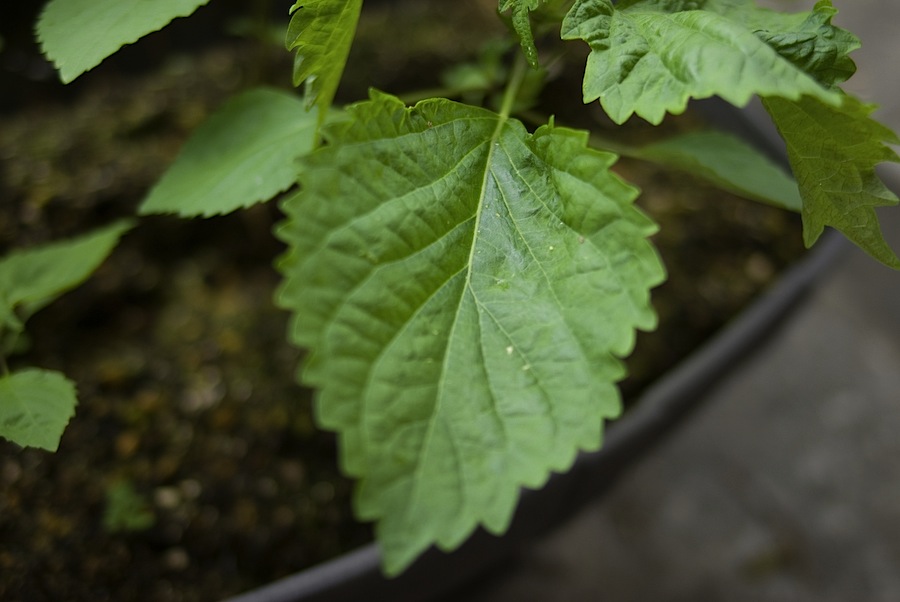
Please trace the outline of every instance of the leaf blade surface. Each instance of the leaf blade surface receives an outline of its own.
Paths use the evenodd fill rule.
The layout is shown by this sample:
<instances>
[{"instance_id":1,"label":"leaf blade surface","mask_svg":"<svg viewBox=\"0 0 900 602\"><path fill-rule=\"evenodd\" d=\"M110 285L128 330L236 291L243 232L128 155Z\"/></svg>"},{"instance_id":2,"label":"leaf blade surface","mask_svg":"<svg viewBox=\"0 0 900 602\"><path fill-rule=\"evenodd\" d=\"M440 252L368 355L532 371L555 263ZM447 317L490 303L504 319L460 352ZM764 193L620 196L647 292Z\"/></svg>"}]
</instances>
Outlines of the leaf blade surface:
<instances>
[{"instance_id":1,"label":"leaf blade surface","mask_svg":"<svg viewBox=\"0 0 900 602\"><path fill-rule=\"evenodd\" d=\"M283 206L290 218L280 233L292 249L280 266L287 278L278 300L294 312L292 340L312 350L303 379L320 389L316 406L321 425L340 433L344 471L360 478L356 510L362 519L375 520L388 572L398 572L429 544L453 549L480 523L496 533L506 528L521 486L540 487L551 470L566 470L578 449L597 449L603 420L617 416L620 401L614 384L624 371L617 358L631 351L634 328L653 328L656 319L649 304L649 288L663 280L663 270L646 238L656 227L630 204L637 193L609 172L614 155L586 149L586 134L545 126L530 136L519 123L487 111L441 100L423 102L408 110L396 99L376 94L371 101L350 108L350 122L326 131L329 145L305 159L301 192Z\"/></svg>"},{"instance_id":2,"label":"leaf blade surface","mask_svg":"<svg viewBox=\"0 0 900 602\"><path fill-rule=\"evenodd\" d=\"M801 212L802 203L797 184L793 178L763 154L736 136L718 131L696 131L677 135L667 139L635 148L624 149L623 154L676 168L702 178L732 193L796 212Z\"/></svg>"},{"instance_id":3,"label":"leaf blade surface","mask_svg":"<svg viewBox=\"0 0 900 602\"><path fill-rule=\"evenodd\" d=\"M298 158L311 151L315 145L317 121L316 111L306 112L303 101L291 94L273 89L259 88L245 92L230 100L198 128L187 142L177 158L151 190L140 206L140 214L174 213L183 217L208 216L228 213L268 199L290 187L296 179L296 163Z\"/></svg>"},{"instance_id":4,"label":"leaf blade surface","mask_svg":"<svg viewBox=\"0 0 900 602\"><path fill-rule=\"evenodd\" d=\"M717 95L737 106L744 106L753 95L778 96L795 99L804 94L814 96L827 103L836 104L841 100L837 94L829 90L759 37L742 22L746 9L735 13L734 6L742 7L749 3L732 0L679 1L661 0L636 0L615 5L609 0L577 0L563 22L562 39L583 39L591 48L584 77L584 101L598 100L615 123L623 123L634 113L655 124L660 123L666 113L678 114L684 111L690 98L702 99ZM752 13L760 19L772 11Z\"/></svg>"},{"instance_id":5,"label":"leaf blade surface","mask_svg":"<svg viewBox=\"0 0 900 602\"><path fill-rule=\"evenodd\" d=\"M53 371L31 368L0 377L0 435L21 446L37 447L50 451L56 451L65 426L73 415L77 402L74 384L59 373Z\"/></svg>"},{"instance_id":6,"label":"leaf blade surface","mask_svg":"<svg viewBox=\"0 0 900 602\"><path fill-rule=\"evenodd\" d=\"M318 106L320 119L324 119L336 93L353 40L363 0L298 0L291 9L292 17L286 34L285 43L287 50L296 50L293 74L295 87L306 81L305 93L308 108Z\"/></svg>"},{"instance_id":7,"label":"leaf blade surface","mask_svg":"<svg viewBox=\"0 0 900 602\"><path fill-rule=\"evenodd\" d=\"M21 330L21 325L16 317L17 309L25 314L25 319L61 294L81 283L101 264L117 243L119 239L133 225L128 221L120 221L84 235L67 240L50 243L39 247L14 251L0 259L0 311L6 323L0 323L0 332L5 326L14 331Z\"/></svg>"},{"instance_id":8,"label":"leaf blade surface","mask_svg":"<svg viewBox=\"0 0 900 602\"><path fill-rule=\"evenodd\" d=\"M63 83L69 83L81 74L93 68L121 47L162 28L175 18L187 16L210 0L63 0L51 0L43 10L37 24L37 33L43 53L56 65Z\"/></svg>"},{"instance_id":9,"label":"leaf blade surface","mask_svg":"<svg viewBox=\"0 0 900 602\"><path fill-rule=\"evenodd\" d=\"M511 11L511 15L513 27L520 41L521 47L529 64L533 68L538 68L538 54L531 25L529 14L540 7L541 0L500 0L498 7L499 12Z\"/></svg>"},{"instance_id":10,"label":"leaf blade surface","mask_svg":"<svg viewBox=\"0 0 900 602\"><path fill-rule=\"evenodd\" d=\"M808 247L815 243L827 225L834 227L865 251L888 266L900 270L900 260L883 238L875 208L898 205L898 197L885 186L875 172L875 165L884 162L900 162L900 157L886 144L899 144L900 140L892 131L868 117L874 109L851 96L845 96L843 105L837 108L822 104L809 97L795 102L779 98L764 98L763 103L787 145L788 156L799 186L803 204L802 213L804 242Z\"/></svg>"}]
</instances>

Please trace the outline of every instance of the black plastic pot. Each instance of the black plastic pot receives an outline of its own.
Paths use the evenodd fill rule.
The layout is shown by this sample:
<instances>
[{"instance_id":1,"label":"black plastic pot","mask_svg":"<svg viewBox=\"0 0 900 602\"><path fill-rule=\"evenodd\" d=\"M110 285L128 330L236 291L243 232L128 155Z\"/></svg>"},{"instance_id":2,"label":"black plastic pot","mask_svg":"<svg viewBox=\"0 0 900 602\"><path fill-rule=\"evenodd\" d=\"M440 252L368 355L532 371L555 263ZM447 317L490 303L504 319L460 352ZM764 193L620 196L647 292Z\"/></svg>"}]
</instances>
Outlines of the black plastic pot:
<instances>
[{"instance_id":1,"label":"black plastic pot","mask_svg":"<svg viewBox=\"0 0 900 602\"><path fill-rule=\"evenodd\" d=\"M471 581L570 518L587 503L611 488L628 468L657 445L704 400L704 393L731 371L787 317L848 244L844 238L830 231L803 260L785 272L779 281L706 344L648 389L626 415L608 427L602 450L580 455L569 473L554 474L542 490L524 490L511 527L503 537L495 537L479 529L460 549L448 554L432 548L400 576L390 580L381 575L378 549L375 543L334 560L228 600L227 602L290 602L378 600L397 602L438 600ZM739 111L721 102L705 101L699 108L713 123L739 134L784 163L783 151L756 111Z\"/></svg>"}]
</instances>

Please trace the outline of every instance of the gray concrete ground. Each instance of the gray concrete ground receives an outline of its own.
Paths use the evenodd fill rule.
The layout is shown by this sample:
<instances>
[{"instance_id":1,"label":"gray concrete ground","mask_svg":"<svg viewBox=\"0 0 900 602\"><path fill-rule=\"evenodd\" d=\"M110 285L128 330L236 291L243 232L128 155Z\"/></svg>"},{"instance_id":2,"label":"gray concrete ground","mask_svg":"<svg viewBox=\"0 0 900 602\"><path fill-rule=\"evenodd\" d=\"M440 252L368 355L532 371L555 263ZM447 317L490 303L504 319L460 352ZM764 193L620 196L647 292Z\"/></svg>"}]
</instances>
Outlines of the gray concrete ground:
<instances>
[{"instance_id":1,"label":"gray concrete ground","mask_svg":"<svg viewBox=\"0 0 900 602\"><path fill-rule=\"evenodd\" d=\"M846 254L800 311L741 369L716 388L702 410L603 499L525 555L503 576L483 585L480 595L466 598L482 602L575 601L707 601L900 602L900 277L854 249ZM840 24L860 35L865 47L854 55L861 69L853 89L865 98L883 105L878 117L900 130L900 3L895 0L836 0ZM884 226L893 247L900 250L900 209L885 214ZM767 3L803 8L805 3L771 0ZM900 183L900 170L891 170L894 181Z\"/></svg>"}]
</instances>

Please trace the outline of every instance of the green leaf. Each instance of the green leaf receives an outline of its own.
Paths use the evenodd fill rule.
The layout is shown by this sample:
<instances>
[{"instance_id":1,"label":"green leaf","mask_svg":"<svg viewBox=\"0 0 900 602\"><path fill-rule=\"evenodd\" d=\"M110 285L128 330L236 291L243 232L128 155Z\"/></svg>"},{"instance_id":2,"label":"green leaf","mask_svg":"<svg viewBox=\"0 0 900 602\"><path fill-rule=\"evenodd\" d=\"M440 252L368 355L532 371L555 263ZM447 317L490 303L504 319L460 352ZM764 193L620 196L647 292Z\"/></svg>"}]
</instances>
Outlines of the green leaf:
<instances>
[{"instance_id":1,"label":"green leaf","mask_svg":"<svg viewBox=\"0 0 900 602\"><path fill-rule=\"evenodd\" d=\"M598 99L613 122L623 123L634 113L655 124L660 123L666 112L676 114L684 112L689 98L705 98L717 95L738 106L744 106L754 94L795 99L808 94L830 104L839 104L841 95L828 89L756 35L744 22L747 9L736 12L733 19L729 16L733 7L751 4L734 0L626 0L614 6L610 0L577 0L563 22L562 39L584 39L592 49L586 67L583 90L585 103ZM755 9L756 22L764 22L774 12ZM778 30L779 21L773 20L773 28Z\"/></svg>"},{"instance_id":2,"label":"green leaf","mask_svg":"<svg viewBox=\"0 0 900 602\"><path fill-rule=\"evenodd\" d=\"M255 89L234 97L197 129L172 165L150 192L140 207L140 213L176 213L182 216L207 216L226 213L269 199L292 185L296 179L297 159L312 150L315 144L317 122L316 111L306 112L302 101L292 94L272 89Z\"/></svg>"},{"instance_id":3,"label":"green leaf","mask_svg":"<svg viewBox=\"0 0 900 602\"><path fill-rule=\"evenodd\" d=\"M317 106L321 122L332 102L342 75L354 36L363 0L298 0L291 9L292 17L288 27L285 44L288 50L296 50L293 78L295 87L306 81L305 94L308 107Z\"/></svg>"},{"instance_id":4,"label":"green leaf","mask_svg":"<svg viewBox=\"0 0 900 602\"><path fill-rule=\"evenodd\" d=\"M825 226L833 226L875 258L889 266L900 269L900 260L883 239L874 207L898 204L898 197L885 187L875 172L875 166L882 162L900 162L900 157L884 143L896 144L900 142L892 131L868 117L875 108L847 95L841 108L832 107L807 97L795 102L777 98L764 98L764 104L786 142L790 162L800 188L803 205L802 213L804 242L809 247L819 238Z\"/></svg>"},{"instance_id":5,"label":"green leaf","mask_svg":"<svg viewBox=\"0 0 900 602\"><path fill-rule=\"evenodd\" d=\"M856 64L846 55L860 47L859 39L850 32L832 25L832 18L838 13L829 0L820 0L812 11L789 14L760 8L743 0L718 0L709 4L711 9L742 23L761 40L774 49L784 58L825 85L831 87L846 80L856 72Z\"/></svg>"},{"instance_id":6,"label":"green leaf","mask_svg":"<svg viewBox=\"0 0 900 602\"><path fill-rule=\"evenodd\" d=\"M21 330L21 323L16 316L16 310L24 314L25 319L63 293L81 283L100 265L117 243L121 235L133 226L130 221L119 221L109 226L67 241L56 242L25 250L16 250L0 260L0 314L5 320L0 321L0 331L5 327L15 331Z\"/></svg>"},{"instance_id":7,"label":"green leaf","mask_svg":"<svg viewBox=\"0 0 900 602\"><path fill-rule=\"evenodd\" d=\"M545 125L529 136L522 124L486 110L433 98L407 110L398 99L375 93L372 100L349 108L347 121L324 129L328 145L305 158L300 192L283 205L289 218L279 234L291 247L280 266L287 278L278 301L294 312L291 339L313 351L303 376L307 383L320 388L316 405L321 426L339 432L344 471L360 478L356 510L361 519L376 521L387 573L398 573L432 542L445 549L457 547L479 523L496 534L506 530L521 486L540 487L551 472L568 469L578 450L599 448L603 420L618 416L621 407L615 383L625 372L617 357L631 352L635 328L653 328L656 319L649 303L649 289L665 277L648 237L656 226L631 204L637 193L608 170L616 155L586 148L586 133Z\"/></svg>"},{"instance_id":8,"label":"green leaf","mask_svg":"<svg viewBox=\"0 0 900 602\"><path fill-rule=\"evenodd\" d=\"M115 482L108 486L105 497L106 504L102 522L104 530L108 533L142 531L150 528L154 525L156 518L151 505L146 498L138 493L130 481L124 480Z\"/></svg>"},{"instance_id":9,"label":"green leaf","mask_svg":"<svg viewBox=\"0 0 900 602\"><path fill-rule=\"evenodd\" d=\"M756 200L786 209L799 212L802 204L797 184L788 174L759 151L736 136L718 131L698 131L682 134L637 148L622 150L624 154L682 170L704 179L723 189L748 199Z\"/></svg>"},{"instance_id":10,"label":"green leaf","mask_svg":"<svg viewBox=\"0 0 900 602\"><path fill-rule=\"evenodd\" d=\"M541 4L541 0L500 0L498 8L500 12L512 11L511 14L513 27L520 40L521 46L528 62L533 69L539 67L538 58L538 53L535 44L529 14L530 12L538 9Z\"/></svg>"},{"instance_id":11,"label":"green leaf","mask_svg":"<svg viewBox=\"0 0 900 602\"><path fill-rule=\"evenodd\" d=\"M51 451L56 451L63 432L69 420L74 414L74 409L77 403L74 385L60 373L41 369L27 369L0 377L0 435L21 446L39 447Z\"/></svg>"},{"instance_id":12,"label":"green leaf","mask_svg":"<svg viewBox=\"0 0 900 602\"><path fill-rule=\"evenodd\" d=\"M64 83L70 82L83 73L93 68L124 45L132 43L147 34L159 30L175 18L187 16L210 0L51 0L44 8L37 24L37 35L44 53L56 66Z\"/></svg>"},{"instance_id":13,"label":"green leaf","mask_svg":"<svg viewBox=\"0 0 900 602\"><path fill-rule=\"evenodd\" d=\"M713 12L742 25L784 58L828 87L846 80L856 71L856 65L847 55L860 46L858 38L851 33L831 24L832 19L838 12L829 0L820 0L810 12L787 13L762 8L748 0L705 0L699 1L683 0L669 4L669 10L685 10L693 7Z\"/></svg>"}]
</instances>

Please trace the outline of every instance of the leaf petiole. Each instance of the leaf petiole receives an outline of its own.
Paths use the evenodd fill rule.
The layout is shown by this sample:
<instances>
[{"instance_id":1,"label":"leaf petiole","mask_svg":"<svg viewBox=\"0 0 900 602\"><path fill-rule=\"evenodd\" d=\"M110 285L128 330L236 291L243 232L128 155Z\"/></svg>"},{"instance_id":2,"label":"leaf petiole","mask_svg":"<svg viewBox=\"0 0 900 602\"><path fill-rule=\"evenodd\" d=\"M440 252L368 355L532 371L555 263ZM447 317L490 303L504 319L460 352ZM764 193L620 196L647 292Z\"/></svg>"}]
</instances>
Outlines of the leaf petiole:
<instances>
[{"instance_id":1,"label":"leaf petiole","mask_svg":"<svg viewBox=\"0 0 900 602\"><path fill-rule=\"evenodd\" d=\"M521 53L517 53L514 65L508 82L504 90L503 97L499 113L504 121L510 116L516 100L523 84L528 66L527 58Z\"/></svg>"}]
</instances>

